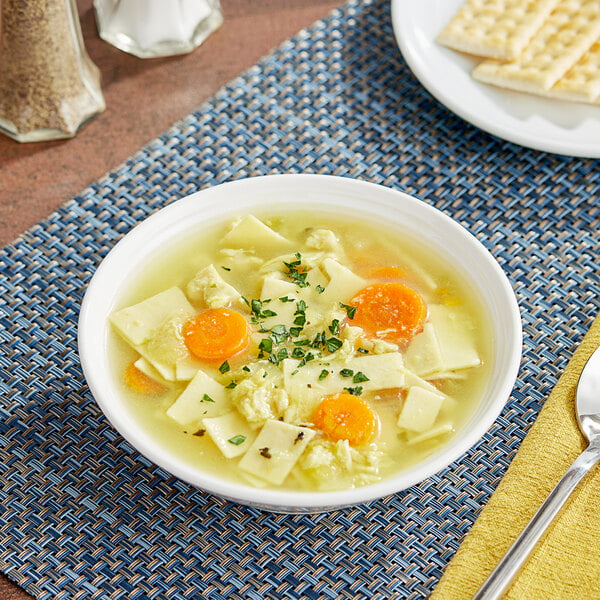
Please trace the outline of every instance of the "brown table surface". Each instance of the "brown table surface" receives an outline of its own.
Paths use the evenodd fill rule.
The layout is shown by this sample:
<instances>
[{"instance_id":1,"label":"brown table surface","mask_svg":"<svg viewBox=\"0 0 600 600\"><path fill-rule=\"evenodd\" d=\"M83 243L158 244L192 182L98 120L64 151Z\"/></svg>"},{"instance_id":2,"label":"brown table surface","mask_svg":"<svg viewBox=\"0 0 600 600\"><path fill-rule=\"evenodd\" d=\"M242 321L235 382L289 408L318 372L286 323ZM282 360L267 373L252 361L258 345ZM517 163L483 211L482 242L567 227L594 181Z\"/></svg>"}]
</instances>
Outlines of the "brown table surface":
<instances>
[{"instance_id":1,"label":"brown table surface","mask_svg":"<svg viewBox=\"0 0 600 600\"><path fill-rule=\"evenodd\" d=\"M77 0L86 48L92 60L101 70L107 109L82 128L72 140L20 144L0 134L0 244L5 245L137 150L279 44L341 4L343 0L221 0L224 17L224 24L191 54L174 57L142 60L120 51L101 40L98 36L91 0ZM31 597L0 574L0 600L25 600Z\"/></svg>"}]
</instances>

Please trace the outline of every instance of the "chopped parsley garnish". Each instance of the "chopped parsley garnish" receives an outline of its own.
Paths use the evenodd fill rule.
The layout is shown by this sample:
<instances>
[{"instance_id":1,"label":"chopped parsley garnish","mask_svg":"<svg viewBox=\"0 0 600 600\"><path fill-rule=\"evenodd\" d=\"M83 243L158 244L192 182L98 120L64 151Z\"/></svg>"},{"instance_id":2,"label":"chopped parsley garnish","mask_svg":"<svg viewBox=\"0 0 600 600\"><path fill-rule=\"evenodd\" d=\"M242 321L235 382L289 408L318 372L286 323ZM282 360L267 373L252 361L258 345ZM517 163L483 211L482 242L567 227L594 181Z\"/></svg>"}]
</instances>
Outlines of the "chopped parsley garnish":
<instances>
[{"instance_id":1,"label":"chopped parsley garnish","mask_svg":"<svg viewBox=\"0 0 600 600\"><path fill-rule=\"evenodd\" d=\"M243 443L246 439L246 436L242 435L237 435L227 440L229 441L228 442L234 445L239 445Z\"/></svg>"},{"instance_id":2,"label":"chopped parsley garnish","mask_svg":"<svg viewBox=\"0 0 600 600\"><path fill-rule=\"evenodd\" d=\"M274 344L279 344L286 340L290 335L286 328L286 326L282 324L278 324L271 328L270 332L271 332L270 338Z\"/></svg>"},{"instance_id":3,"label":"chopped parsley garnish","mask_svg":"<svg viewBox=\"0 0 600 600\"><path fill-rule=\"evenodd\" d=\"M220 373L224 374L230 371L230 366L228 362L229 361L224 361L219 367L219 369Z\"/></svg>"},{"instance_id":4,"label":"chopped parsley garnish","mask_svg":"<svg viewBox=\"0 0 600 600\"><path fill-rule=\"evenodd\" d=\"M302 266L302 259L300 253L296 253L295 256L296 260L283 263L287 269L287 276L300 288L306 287L310 284L307 280L308 270Z\"/></svg>"},{"instance_id":5,"label":"chopped parsley garnish","mask_svg":"<svg viewBox=\"0 0 600 600\"><path fill-rule=\"evenodd\" d=\"M259 332L266 335L258 344L258 359L266 359L274 365L279 365L281 361L290 357L299 361L297 368L292 374L309 362L317 358L321 358L323 352L334 353L343 346L342 340L338 337L341 331L341 324L339 319L333 319L326 329L315 335L313 339L307 338L303 333L305 325L310 323L307 319L307 302L302 299L298 300L287 295L278 298L282 303L296 302L292 325L288 328L285 324L279 324L267 329L261 321L268 317L275 316L275 312L264 306L273 300L268 299L262 300L257 299L245 300L251 310L251 322L259 326ZM288 270L287 275L302 288L309 284L306 280L307 270L302 263L301 253L295 253L295 260L284 263ZM356 308L343 305L351 314ZM326 289L322 286L318 286L317 290L321 293ZM328 370L323 370L322 379L329 374Z\"/></svg>"},{"instance_id":6,"label":"chopped parsley garnish","mask_svg":"<svg viewBox=\"0 0 600 600\"><path fill-rule=\"evenodd\" d=\"M340 302L340 306L345 310L349 319L351 320L354 318L356 311L358 307L356 306L351 306Z\"/></svg>"},{"instance_id":7,"label":"chopped parsley garnish","mask_svg":"<svg viewBox=\"0 0 600 600\"><path fill-rule=\"evenodd\" d=\"M246 365L242 367L242 370L246 372L250 372L252 370Z\"/></svg>"},{"instance_id":8,"label":"chopped parsley garnish","mask_svg":"<svg viewBox=\"0 0 600 600\"><path fill-rule=\"evenodd\" d=\"M354 371L351 369L345 368L340 370L340 375L343 377L351 377L354 375Z\"/></svg>"},{"instance_id":9,"label":"chopped parsley garnish","mask_svg":"<svg viewBox=\"0 0 600 600\"><path fill-rule=\"evenodd\" d=\"M332 337L332 338L327 339L326 344L327 350L331 353L332 353L338 350L343 344L343 343L340 339Z\"/></svg>"},{"instance_id":10,"label":"chopped parsley garnish","mask_svg":"<svg viewBox=\"0 0 600 600\"><path fill-rule=\"evenodd\" d=\"M302 360L298 363L298 367L301 367L318 357L316 355L309 351L305 355Z\"/></svg>"},{"instance_id":11,"label":"chopped parsley garnish","mask_svg":"<svg viewBox=\"0 0 600 600\"><path fill-rule=\"evenodd\" d=\"M348 387L344 388L344 390L351 394L356 396L360 396L361 395L363 390L362 386L358 386L354 387Z\"/></svg>"},{"instance_id":12,"label":"chopped parsley garnish","mask_svg":"<svg viewBox=\"0 0 600 600\"><path fill-rule=\"evenodd\" d=\"M276 352L272 352L269 356L268 361L274 364L278 365L280 361L288 357L288 352L287 348L282 348ZM264 377L267 375L266 371Z\"/></svg>"},{"instance_id":13,"label":"chopped parsley garnish","mask_svg":"<svg viewBox=\"0 0 600 600\"><path fill-rule=\"evenodd\" d=\"M329 372L327 369L323 369L320 373L318 377L318 380L321 381L326 378L329 374Z\"/></svg>"},{"instance_id":14,"label":"chopped parsley garnish","mask_svg":"<svg viewBox=\"0 0 600 600\"><path fill-rule=\"evenodd\" d=\"M311 347L316 348L320 348L326 345L326 337L325 332L321 332L321 333L316 335L312 342L310 343Z\"/></svg>"},{"instance_id":15,"label":"chopped parsley garnish","mask_svg":"<svg viewBox=\"0 0 600 600\"><path fill-rule=\"evenodd\" d=\"M328 328L331 334L335 336L335 335L339 335L340 331L340 323L338 319L333 319L335 320L332 320L331 324Z\"/></svg>"},{"instance_id":16,"label":"chopped parsley garnish","mask_svg":"<svg viewBox=\"0 0 600 600\"><path fill-rule=\"evenodd\" d=\"M368 354L369 351L366 349L361 347L357 349L357 352L364 354Z\"/></svg>"},{"instance_id":17,"label":"chopped parsley garnish","mask_svg":"<svg viewBox=\"0 0 600 600\"><path fill-rule=\"evenodd\" d=\"M200 402L204 403L205 402L209 402L213 403L216 401L207 394L205 393L200 401Z\"/></svg>"},{"instance_id":18,"label":"chopped parsley garnish","mask_svg":"<svg viewBox=\"0 0 600 600\"><path fill-rule=\"evenodd\" d=\"M226 387L225 385L225 389L233 389L238 385L236 381L231 381Z\"/></svg>"},{"instance_id":19,"label":"chopped parsley garnish","mask_svg":"<svg viewBox=\"0 0 600 600\"><path fill-rule=\"evenodd\" d=\"M364 382L369 381L369 378L363 373L359 371L354 374L353 379L353 383L355 383L355 384Z\"/></svg>"},{"instance_id":20,"label":"chopped parsley garnish","mask_svg":"<svg viewBox=\"0 0 600 600\"><path fill-rule=\"evenodd\" d=\"M291 357L297 359L301 359L305 356L306 352L302 347L295 347L292 351Z\"/></svg>"},{"instance_id":21,"label":"chopped parsley garnish","mask_svg":"<svg viewBox=\"0 0 600 600\"><path fill-rule=\"evenodd\" d=\"M320 284L315 287L316 291L320 294L324 292L325 290L325 288L321 285Z\"/></svg>"},{"instance_id":22,"label":"chopped parsley garnish","mask_svg":"<svg viewBox=\"0 0 600 600\"><path fill-rule=\"evenodd\" d=\"M258 347L259 351L258 357L259 359L264 358L265 355L269 355L272 351L273 347L273 342L271 338L263 338L260 342Z\"/></svg>"},{"instance_id":23,"label":"chopped parsley garnish","mask_svg":"<svg viewBox=\"0 0 600 600\"><path fill-rule=\"evenodd\" d=\"M261 320L277 315L277 313L269 309L265 309L263 305L268 303L272 300L268 299L264 300L252 299L250 302L251 311L252 315L251 319L253 323L257 323Z\"/></svg>"},{"instance_id":24,"label":"chopped parsley garnish","mask_svg":"<svg viewBox=\"0 0 600 600\"><path fill-rule=\"evenodd\" d=\"M298 314L295 318L293 323L297 326L302 327L304 326L306 322L306 318L305 314Z\"/></svg>"},{"instance_id":25,"label":"chopped parsley garnish","mask_svg":"<svg viewBox=\"0 0 600 600\"><path fill-rule=\"evenodd\" d=\"M231 268L225 266L221 266L222 269L226 271L231 271Z\"/></svg>"}]
</instances>

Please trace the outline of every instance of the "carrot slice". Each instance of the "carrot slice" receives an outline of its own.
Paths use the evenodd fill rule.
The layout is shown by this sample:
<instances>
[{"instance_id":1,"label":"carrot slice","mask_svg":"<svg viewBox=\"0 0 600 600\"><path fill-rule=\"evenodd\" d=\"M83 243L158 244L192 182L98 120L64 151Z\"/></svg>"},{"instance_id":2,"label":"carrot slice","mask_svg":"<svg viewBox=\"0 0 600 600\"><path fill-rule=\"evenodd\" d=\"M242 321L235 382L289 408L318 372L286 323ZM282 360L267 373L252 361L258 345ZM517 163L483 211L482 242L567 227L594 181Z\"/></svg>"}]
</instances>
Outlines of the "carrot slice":
<instances>
[{"instance_id":1,"label":"carrot slice","mask_svg":"<svg viewBox=\"0 0 600 600\"><path fill-rule=\"evenodd\" d=\"M165 391L165 386L147 375L135 366L134 362L131 362L126 368L124 374L124 379L125 383L129 388L138 393L152 395L157 395Z\"/></svg>"},{"instance_id":2,"label":"carrot slice","mask_svg":"<svg viewBox=\"0 0 600 600\"><path fill-rule=\"evenodd\" d=\"M390 282L372 284L362 289L350 300L349 304L357 307L351 323L363 328L367 333L386 340L404 343L411 339L416 333L420 332L427 315L427 307L421 296L413 289L403 284Z\"/></svg>"},{"instance_id":3,"label":"carrot slice","mask_svg":"<svg viewBox=\"0 0 600 600\"><path fill-rule=\"evenodd\" d=\"M233 310L224 308L208 309L185 322L183 329L183 337L188 350L196 357L201 360L216 361L230 358L244 351L248 346L250 339L248 323L242 314Z\"/></svg>"},{"instance_id":4,"label":"carrot slice","mask_svg":"<svg viewBox=\"0 0 600 600\"><path fill-rule=\"evenodd\" d=\"M370 442L375 437L379 425L377 416L365 401L349 393L339 393L324 398L317 408L313 418L314 425L323 432L326 436L335 441L346 440L353 446L359 446Z\"/></svg>"},{"instance_id":5,"label":"carrot slice","mask_svg":"<svg viewBox=\"0 0 600 600\"><path fill-rule=\"evenodd\" d=\"M386 280L402 279L406 277L406 271L400 267L394 266L387 266L385 267L380 267L372 269L370 273L370 277L374 279L382 279Z\"/></svg>"}]
</instances>

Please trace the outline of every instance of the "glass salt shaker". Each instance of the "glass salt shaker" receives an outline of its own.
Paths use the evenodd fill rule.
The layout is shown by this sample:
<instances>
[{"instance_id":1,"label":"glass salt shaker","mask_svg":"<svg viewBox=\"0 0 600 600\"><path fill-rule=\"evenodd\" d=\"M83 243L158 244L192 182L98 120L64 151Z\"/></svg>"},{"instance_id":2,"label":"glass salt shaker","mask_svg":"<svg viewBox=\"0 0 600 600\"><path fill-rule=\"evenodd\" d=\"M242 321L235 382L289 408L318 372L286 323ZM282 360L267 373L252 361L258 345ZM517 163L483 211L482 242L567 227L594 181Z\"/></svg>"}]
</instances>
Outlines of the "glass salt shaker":
<instances>
[{"instance_id":1,"label":"glass salt shaker","mask_svg":"<svg viewBox=\"0 0 600 600\"><path fill-rule=\"evenodd\" d=\"M0 0L0 132L20 142L30 142L73 137L82 124L105 109L99 71L85 51L78 14L74 0Z\"/></svg>"},{"instance_id":2,"label":"glass salt shaker","mask_svg":"<svg viewBox=\"0 0 600 600\"><path fill-rule=\"evenodd\" d=\"M93 0L99 34L102 39L120 49L141 58L149 58L189 53L202 43L223 21L219 0Z\"/></svg>"}]
</instances>

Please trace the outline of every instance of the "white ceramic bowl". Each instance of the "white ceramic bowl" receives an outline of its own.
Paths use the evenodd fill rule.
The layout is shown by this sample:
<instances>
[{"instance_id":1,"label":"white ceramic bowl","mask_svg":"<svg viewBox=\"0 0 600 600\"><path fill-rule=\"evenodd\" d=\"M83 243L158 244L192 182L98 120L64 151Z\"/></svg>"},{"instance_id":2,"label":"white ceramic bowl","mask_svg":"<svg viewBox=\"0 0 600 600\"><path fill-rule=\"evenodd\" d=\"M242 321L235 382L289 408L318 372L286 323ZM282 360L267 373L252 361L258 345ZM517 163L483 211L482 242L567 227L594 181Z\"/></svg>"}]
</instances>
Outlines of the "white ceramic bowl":
<instances>
[{"instance_id":1,"label":"white ceramic bowl","mask_svg":"<svg viewBox=\"0 0 600 600\"><path fill-rule=\"evenodd\" d=\"M403 490L425 479L449 465L478 441L498 416L510 394L516 378L520 361L522 342L520 313L512 288L498 264L484 247L469 233L452 219L420 200L376 184L335 176L290 174L251 178L223 184L196 193L175 202L151 216L125 236L104 259L91 281L81 307L78 336L80 358L85 376L93 396L114 427L140 452L167 471L197 487L233 501L279 512L317 512L365 502ZM110 368L107 347L109 328L108 319L129 279L136 274L147 256L159 248L169 245L192 230L223 222L236 216L256 211L278 213L297 209L337 212L386 224L415 237L423 238L424 231L433 251L442 255L458 267L463 277L479 292L490 316L493 339L493 364L484 396L464 425L446 445L416 465L372 485L343 491L310 493L257 489L216 477L191 467L168 450L160 446L133 416L120 394Z\"/></svg>"}]
</instances>

